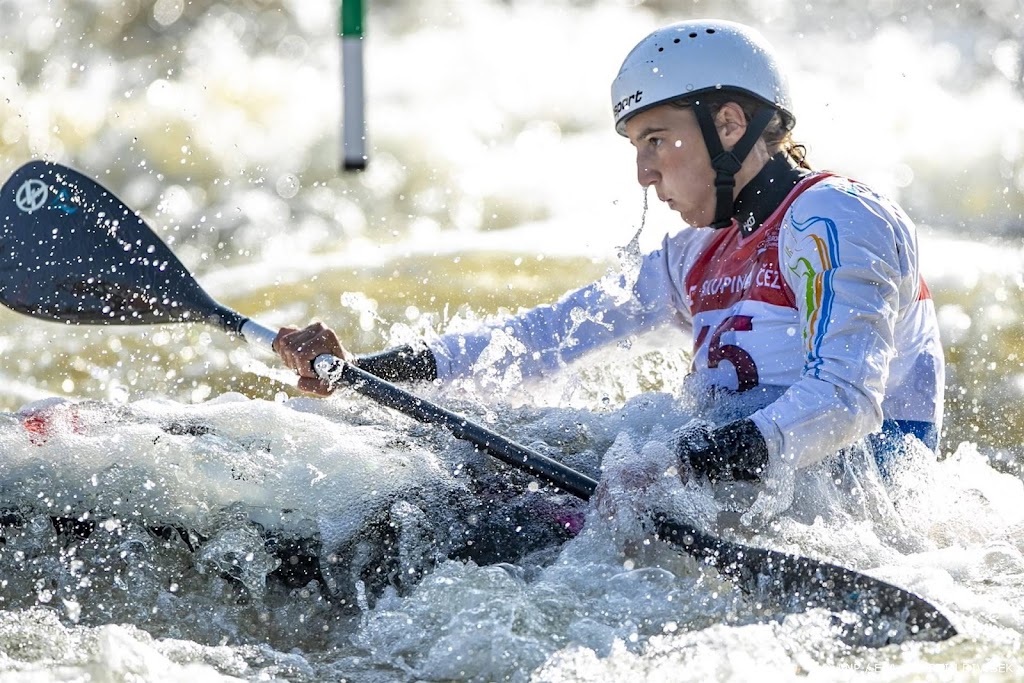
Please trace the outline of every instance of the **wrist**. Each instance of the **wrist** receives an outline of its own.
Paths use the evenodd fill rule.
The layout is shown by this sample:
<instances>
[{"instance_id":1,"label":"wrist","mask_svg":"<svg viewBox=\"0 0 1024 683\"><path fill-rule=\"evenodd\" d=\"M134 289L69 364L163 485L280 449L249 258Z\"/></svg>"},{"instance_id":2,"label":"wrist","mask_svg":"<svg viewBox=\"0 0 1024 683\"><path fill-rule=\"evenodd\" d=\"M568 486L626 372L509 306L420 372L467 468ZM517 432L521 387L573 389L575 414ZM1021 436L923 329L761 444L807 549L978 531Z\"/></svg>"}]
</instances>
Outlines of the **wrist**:
<instances>
[{"instance_id":1,"label":"wrist","mask_svg":"<svg viewBox=\"0 0 1024 683\"><path fill-rule=\"evenodd\" d=\"M393 382L406 381L431 381L437 378L437 368L436 359L431 351L424 346L418 348L408 345L404 345L377 353L355 358L352 362L358 367L382 379Z\"/></svg>"}]
</instances>

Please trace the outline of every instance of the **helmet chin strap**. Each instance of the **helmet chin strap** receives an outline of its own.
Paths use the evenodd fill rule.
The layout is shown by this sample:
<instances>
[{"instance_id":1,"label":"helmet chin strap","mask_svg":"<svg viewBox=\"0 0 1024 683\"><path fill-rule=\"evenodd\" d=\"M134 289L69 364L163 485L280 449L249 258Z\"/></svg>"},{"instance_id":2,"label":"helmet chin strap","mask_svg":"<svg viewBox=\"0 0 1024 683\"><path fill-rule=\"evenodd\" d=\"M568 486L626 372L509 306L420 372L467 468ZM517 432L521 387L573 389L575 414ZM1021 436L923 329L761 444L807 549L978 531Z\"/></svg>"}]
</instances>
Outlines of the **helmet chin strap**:
<instances>
[{"instance_id":1,"label":"helmet chin strap","mask_svg":"<svg viewBox=\"0 0 1024 683\"><path fill-rule=\"evenodd\" d=\"M732 149L728 151L724 150L709 107L700 101L695 101L692 106L698 122L715 172L716 205L715 216L709 227L716 228L728 227L732 224L734 208L735 175L776 112L771 107L759 107L746 129L745 133Z\"/></svg>"}]
</instances>

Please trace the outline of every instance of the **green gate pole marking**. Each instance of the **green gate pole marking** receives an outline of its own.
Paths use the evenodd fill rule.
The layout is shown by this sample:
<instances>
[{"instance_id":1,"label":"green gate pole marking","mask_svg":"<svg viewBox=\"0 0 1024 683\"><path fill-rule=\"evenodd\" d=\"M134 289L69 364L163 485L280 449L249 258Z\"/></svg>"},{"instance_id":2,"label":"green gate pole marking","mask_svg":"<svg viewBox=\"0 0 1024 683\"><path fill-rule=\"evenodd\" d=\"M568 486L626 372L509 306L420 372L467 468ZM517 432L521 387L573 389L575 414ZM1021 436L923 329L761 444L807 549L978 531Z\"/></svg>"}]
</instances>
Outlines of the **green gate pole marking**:
<instances>
[{"instance_id":1,"label":"green gate pole marking","mask_svg":"<svg viewBox=\"0 0 1024 683\"><path fill-rule=\"evenodd\" d=\"M342 90L343 109L342 128L342 136L343 170L364 170L367 164L366 143L363 47L363 29L364 13L363 0L341 0Z\"/></svg>"}]
</instances>

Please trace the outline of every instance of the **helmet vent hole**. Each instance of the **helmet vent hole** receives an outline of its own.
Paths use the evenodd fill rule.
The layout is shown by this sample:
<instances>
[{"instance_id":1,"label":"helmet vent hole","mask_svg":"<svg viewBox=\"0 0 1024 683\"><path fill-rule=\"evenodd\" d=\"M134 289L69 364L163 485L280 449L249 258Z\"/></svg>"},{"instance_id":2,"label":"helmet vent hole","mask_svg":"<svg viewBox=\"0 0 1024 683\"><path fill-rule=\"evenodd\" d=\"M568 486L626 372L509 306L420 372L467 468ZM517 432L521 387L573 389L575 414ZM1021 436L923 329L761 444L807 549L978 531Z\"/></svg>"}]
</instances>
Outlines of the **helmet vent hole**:
<instances>
[{"instance_id":1,"label":"helmet vent hole","mask_svg":"<svg viewBox=\"0 0 1024 683\"><path fill-rule=\"evenodd\" d=\"M689 35L690 38L696 38L698 34L695 32L691 32Z\"/></svg>"},{"instance_id":2,"label":"helmet vent hole","mask_svg":"<svg viewBox=\"0 0 1024 683\"><path fill-rule=\"evenodd\" d=\"M675 38L673 41L673 43L678 43L680 42L680 38Z\"/></svg>"},{"instance_id":3,"label":"helmet vent hole","mask_svg":"<svg viewBox=\"0 0 1024 683\"><path fill-rule=\"evenodd\" d=\"M709 29L706 29L706 33L710 35L715 33L715 29L711 28L707 28Z\"/></svg>"},{"instance_id":4,"label":"helmet vent hole","mask_svg":"<svg viewBox=\"0 0 1024 683\"><path fill-rule=\"evenodd\" d=\"M658 50L658 52L662 52L664 51L664 47L659 47Z\"/></svg>"}]
</instances>

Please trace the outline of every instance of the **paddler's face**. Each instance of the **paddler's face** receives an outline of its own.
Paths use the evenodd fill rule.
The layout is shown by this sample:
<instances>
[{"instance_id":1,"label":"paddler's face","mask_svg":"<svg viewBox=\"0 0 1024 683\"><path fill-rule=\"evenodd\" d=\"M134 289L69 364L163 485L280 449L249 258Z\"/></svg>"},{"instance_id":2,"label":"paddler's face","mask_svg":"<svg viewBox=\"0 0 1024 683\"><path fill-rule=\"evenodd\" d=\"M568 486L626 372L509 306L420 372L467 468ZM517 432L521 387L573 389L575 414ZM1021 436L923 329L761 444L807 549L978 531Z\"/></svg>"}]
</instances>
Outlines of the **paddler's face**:
<instances>
[{"instance_id":1,"label":"paddler's face","mask_svg":"<svg viewBox=\"0 0 1024 683\"><path fill-rule=\"evenodd\" d=\"M714 186L715 177L696 117L690 108L665 104L638 113L626 122L626 134L635 148L638 180L643 187L654 189L659 199L681 215L688 224L700 227L707 226L713 221L716 201Z\"/></svg>"}]
</instances>

